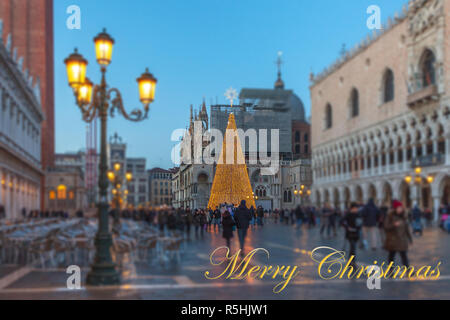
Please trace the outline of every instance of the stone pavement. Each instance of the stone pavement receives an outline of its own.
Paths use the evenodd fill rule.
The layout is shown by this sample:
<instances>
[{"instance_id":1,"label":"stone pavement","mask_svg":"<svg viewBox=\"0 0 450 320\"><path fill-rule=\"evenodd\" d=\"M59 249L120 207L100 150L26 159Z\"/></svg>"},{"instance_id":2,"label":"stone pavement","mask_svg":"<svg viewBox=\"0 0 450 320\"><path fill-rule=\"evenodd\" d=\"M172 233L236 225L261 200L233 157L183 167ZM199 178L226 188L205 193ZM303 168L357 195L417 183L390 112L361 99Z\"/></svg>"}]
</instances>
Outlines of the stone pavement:
<instances>
[{"instance_id":1,"label":"stone pavement","mask_svg":"<svg viewBox=\"0 0 450 320\"><path fill-rule=\"evenodd\" d=\"M269 260L261 253L256 255L252 265L299 265L300 273L286 288L283 292L276 294L272 292L273 288L280 280L275 281L267 279L259 280L252 279L242 280L207 280L204 275L205 271L211 271L212 275L220 273L224 268L211 266L209 256L213 249L225 245L220 233L205 233L204 240L193 240L187 243L186 249L181 258L181 263L171 263L165 266L158 263L148 264L141 262L127 264L122 274L123 282L121 286L101 287L86 287L84 281L88 268L82 268L82 290L70 290L66 288L67 275L64 268L42 269L14 266L0 266L0 299L225 299L241 300L250 299L450 299L450 268L447 264L450 256L450 235L435 228L426 229L422 237L415 237L409 252L410 264L416 267L427 265L434 266L438 260L442 262L440 269L441 275L438 280L391 280L381 279L381 290L369 290L366 285L366 280L324 280L319 277L316 263L310 257L310 251L319 246L327 246L342 250L344 245L342 229L335 238L320 237L318 228L297 230L291 226L276 224L267 224L262 229L250 230L245 251L249 252L254 248L266 248L270 253ZM387 253L381 249L357 252L358 263L369 266L374 260L381 261L386 259ZM237 236L232 243L232 251L238 247Z\"/></svg>"}]
</instances>

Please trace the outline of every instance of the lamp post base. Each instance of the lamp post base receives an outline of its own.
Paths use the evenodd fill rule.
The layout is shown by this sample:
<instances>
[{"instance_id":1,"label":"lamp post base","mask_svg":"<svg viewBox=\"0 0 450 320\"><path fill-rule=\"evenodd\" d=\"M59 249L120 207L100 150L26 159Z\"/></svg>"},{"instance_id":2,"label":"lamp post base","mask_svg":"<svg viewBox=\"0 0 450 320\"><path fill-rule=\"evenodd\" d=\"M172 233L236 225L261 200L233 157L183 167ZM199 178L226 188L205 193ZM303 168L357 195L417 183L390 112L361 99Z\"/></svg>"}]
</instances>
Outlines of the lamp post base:
<instances>
[{"instance_id":1,"label":"lamp post base","mask_svg":"<svg viewBox=\"0 0 450 320\"><path fill-rule=\"evenodd\" d=\"M115 285L120 284L120 273L116 269L116 265L112 260L110 250L112 243L112 239L109 233L100 232L97 235L95 240L96 254L94 261L88 274L86 281L88 285ZM104 225L107 225L107 215L103 215L106 221ZM98 205L101 207L103 205Z\"/></svg>"},{"instance_id":2,"label":"lamp post base","mask_svg":"<svg viewBox=\"0 0 450 320\"><path fill-rule=\"evenodd\" d=\"M90 271L87 276L86 283L89 285L97 286L102 285L115 285L120 284L120 275L115 268L115 263L99 263L97 264L93 264Z\"/></svg>"}]
</instances>

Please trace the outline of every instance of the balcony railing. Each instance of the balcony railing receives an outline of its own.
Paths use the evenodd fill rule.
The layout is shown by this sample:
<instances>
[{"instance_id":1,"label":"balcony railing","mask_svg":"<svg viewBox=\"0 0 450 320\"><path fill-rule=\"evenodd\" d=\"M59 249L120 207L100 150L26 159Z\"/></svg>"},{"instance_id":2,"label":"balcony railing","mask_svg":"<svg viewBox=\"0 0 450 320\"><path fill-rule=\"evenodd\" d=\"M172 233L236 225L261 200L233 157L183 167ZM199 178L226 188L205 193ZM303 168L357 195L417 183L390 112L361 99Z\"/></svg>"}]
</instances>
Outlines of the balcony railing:
<instances>
[{"instance_id":1,"label":"balcony railing","mask_svg":"<svg viewBox=\"0 0 450 320\"><path fill-rule=\"evenodd\" d=\"M417 106L428 102L433 100L437 100L438 98L438 93L437 86L435 85L429 85L429 86L419 89L410 94L407 98L407 103L409 107L413 108Z\"/></svg>"},{"instance_id":2,"label":"balcony railing","mask_svg":"<svg viewBox=\"0 0 450 320\"><path fill-rule=\"evenodd\" d=\"M441 153L437 153L435 154L431 154L414 158L411 163L412 168L413 167L423 167L439 165L445 163L445 155Z\"/></svg>"}]
</instances>

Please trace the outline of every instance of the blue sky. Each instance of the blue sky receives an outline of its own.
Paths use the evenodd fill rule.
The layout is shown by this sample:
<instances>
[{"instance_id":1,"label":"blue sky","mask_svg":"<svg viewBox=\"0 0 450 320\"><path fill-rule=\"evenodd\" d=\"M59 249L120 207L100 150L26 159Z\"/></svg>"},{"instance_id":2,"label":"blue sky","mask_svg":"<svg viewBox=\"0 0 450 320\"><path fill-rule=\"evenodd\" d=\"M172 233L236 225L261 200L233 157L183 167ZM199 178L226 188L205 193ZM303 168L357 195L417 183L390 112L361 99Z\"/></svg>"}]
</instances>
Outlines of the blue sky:
<instances>
[{"instance_id":1,"label":"blue sky","mask_svg":"<svg viewBox=\"0 0 450 320\"><path fill-rule=\"evenodd\" d=\"M124 1L114 0L56 0L54 5L55 55L55 112L56 152L76 151L85 147L85 125L74 102L72 91L67 85L66 74L63 60L77 47L89 62L87 75L97 83L100 73L94 55L93 37L105 27L116 41L113 54L113 62L108 68L107 80L110 86L118 88L121 92L128 110L141 106L138 97L136 78L148 67L158 79L155 101L151 106L149 119L140 123L129 122L118 116L110 120L108 129L110 135L117 131L128 144L128 157L147 157L147 167L172 167L170 152L175 143L169 140L173 130L186 127L189 117L189 106L199 107L204 96L208 105L212 102L226 103L224 91L231 86L239 91L242 87L259 88L272 88L276 78L275 62L278 50L283 52L283 79L287 89L293 89L305 104L307 117L310 113L309 76L311 71L317 73L334 61L338 56L343 44L348 48L352 47L369 33L366 23L368 16L366 12L367 7L374 4L381 8L382 21L400 11L406 0L319 0L315 1L297 0L168 0L164 1L142 0ZM78 5L81 10L81 30L70 30L66 27L67 9L71 5Z\"/></svg>"}]
</instances>

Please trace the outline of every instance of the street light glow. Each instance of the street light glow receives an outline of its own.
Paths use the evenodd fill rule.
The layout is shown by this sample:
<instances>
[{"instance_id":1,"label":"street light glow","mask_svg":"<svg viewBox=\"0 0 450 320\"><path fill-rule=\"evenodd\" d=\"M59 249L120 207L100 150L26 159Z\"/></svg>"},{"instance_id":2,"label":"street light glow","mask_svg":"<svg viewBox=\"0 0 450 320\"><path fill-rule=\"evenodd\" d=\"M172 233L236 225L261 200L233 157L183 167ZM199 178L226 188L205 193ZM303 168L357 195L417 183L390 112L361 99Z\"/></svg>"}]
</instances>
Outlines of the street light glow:
<instances>
[{"instance_id":1,"label":"street light glow","mask_svg":"<svg viewBox=\"0 0 450 320\"><path fill-rule=\"evenodd\" d=\"M96 54L97 61L100 65L104 66L108 66L111 62L112 58L112 53L113 49L114 41L106 31L106 29L103 29L103 31L97 35L94 39Z\"/></svg>"},{"instance_id":2,"label":"street light glow","mask_svg":"<svg viewBox=\"0 0 450 320\"><path fill-rule=\"evenodd\" d=\"M85 83L86 67L88 63L86 59L84 59L82 55L78 53L77 49L75 48L73 53L69 57L64 60L66 67L68 79L69 86L70 86L75 90L77 90L79 86Z\"/></svg>"}]
</instances>

